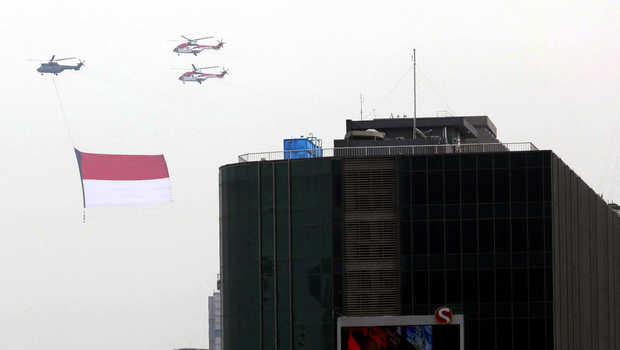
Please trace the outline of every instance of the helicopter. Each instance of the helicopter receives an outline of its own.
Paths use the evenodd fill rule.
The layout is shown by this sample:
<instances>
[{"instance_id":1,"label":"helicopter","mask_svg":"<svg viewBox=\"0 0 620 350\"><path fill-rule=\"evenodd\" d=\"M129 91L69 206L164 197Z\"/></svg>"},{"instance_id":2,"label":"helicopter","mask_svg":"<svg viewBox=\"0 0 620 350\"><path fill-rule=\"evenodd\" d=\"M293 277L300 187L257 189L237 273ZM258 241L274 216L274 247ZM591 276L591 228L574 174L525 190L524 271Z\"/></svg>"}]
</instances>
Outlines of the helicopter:
<instances>
[{"instance_id":1,"label":"helicopter","mask_svg":"<svg viewBox=\"0 0 620 350\"><path fill-rule=\"evenodd\" d=\"M56 59L54 54L51 59L47 62L41 64L39 68L37 68L37 72L39 72L42 76L44 73L48 73L56 75L62 71L70 69L78 71L84 65L83 61L79 60L77 65L63 65L56 63L59 61L73 59L77 59L74 57L64 58L60 59Z\"/></svg>"},{"instance_id":2,"label":"helicopter","mask_svg":"<svg viewBox=\"0 0 620 350\"><path fill-rule=\"evenodd\" d=\"M217 50L221 49L225 43L222 39L218 41L217 45L199 45L197 42L200 40L214 38L211 36L195 39L190 39L184 36L180 36L188 41L187 42L180 44L172 50L179 55L182 53L192 54L196 56L201 52L208 49Z\"/></svg>"},{"instance_id":3,"label":"helicopter","mask_svg":"<svg viewBox=\"0 0 620 350\"><path fill-rule=\"evenodd\" d=\"M215 78L223 78L228 72L224 67L220 73L203 73L202 70L207 69L217 68L220 66L214 66L197 68L192 64L193 70L185 73L181 75L178 79L184 83L189 81L190 82L194 81L200 84L204 81L208 79Z\"/></svg>"}]
</instances>

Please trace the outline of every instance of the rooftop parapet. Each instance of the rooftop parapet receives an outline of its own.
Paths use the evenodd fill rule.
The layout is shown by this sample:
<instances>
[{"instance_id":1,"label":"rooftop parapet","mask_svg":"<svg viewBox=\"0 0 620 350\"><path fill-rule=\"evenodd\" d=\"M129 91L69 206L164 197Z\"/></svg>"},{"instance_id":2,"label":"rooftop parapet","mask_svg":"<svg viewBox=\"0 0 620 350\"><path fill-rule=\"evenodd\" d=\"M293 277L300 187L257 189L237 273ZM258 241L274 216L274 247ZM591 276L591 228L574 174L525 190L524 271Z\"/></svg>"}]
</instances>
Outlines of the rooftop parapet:
<instances>
[{"instance_id":1,"label":"rooftop parapet","mask_svg":"<svg viewBox=\"0 0 620 350\"><path fill-rule=\"evenodd\" d=\"M324 158L328 157L351 158L377 157L386 156L411 155L449 154L458 153L485 153L508 152L531 151L539 150L530 142L523 142L519 143L479 143L457 144L417 145L380 146L360 147L347 147L323 148L322 153L312 157L302 156L296 157L290 153L298 152L307 154L309 150L294 150L265 152L249 153L243 154L238 156L238 162L263 161L268 161L301 158Z\"/></svg>"}]
</instances>

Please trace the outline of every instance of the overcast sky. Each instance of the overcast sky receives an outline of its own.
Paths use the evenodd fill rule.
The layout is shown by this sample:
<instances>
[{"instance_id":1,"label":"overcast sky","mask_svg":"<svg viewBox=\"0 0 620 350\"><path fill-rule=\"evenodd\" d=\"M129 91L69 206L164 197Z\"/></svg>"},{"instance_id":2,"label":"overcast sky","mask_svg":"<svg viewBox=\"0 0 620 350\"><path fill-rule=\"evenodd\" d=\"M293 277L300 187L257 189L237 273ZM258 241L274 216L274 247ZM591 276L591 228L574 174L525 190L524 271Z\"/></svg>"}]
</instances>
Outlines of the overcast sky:
<instances>
[{"instance_id":1,"label":"overcast sky","mask_svg":"<svg viewBox=\"0 0 620 350\"><path fill-rule=\"evenodd\" d=\"M0 99L2 112L0 178L0 344L1 349L170 349L184 346L207 347L207 296L214 290L218 265L218 166L234 162L241 153L280 150L283 138L314 132L328 146L344 135L346 118L359 118L359 93L364 94L367 117L412 113L411 49L418 48L418 115L431 116L446 110L455 115L488 115L496 125L502 142L530 141L542 149L552 149L588 183L608 199L620 200L619 141L611 137L619 132L620 92L620 3L616 1L516 1L509 5L501 1L374 1L371 6L359 1L96 1L3 1L0 5ZM81 186L71 142L67 137L51 77L36 74L37 64L26 59L49 59L54 53L57 57L76 56L87 61L82 71L64 71L56 80L75 144L85 152L143 154L165 153L172 179L175 202L161 207L89 209L86 224L81 223ZM223 37L228 44L222 51L180 57L171 52L179 35ZM201 66L224 65L232 73L224 79L184 85L176 79L182 72L171 68L190 67L191 62Z\"/></svg>"}]
</instances>

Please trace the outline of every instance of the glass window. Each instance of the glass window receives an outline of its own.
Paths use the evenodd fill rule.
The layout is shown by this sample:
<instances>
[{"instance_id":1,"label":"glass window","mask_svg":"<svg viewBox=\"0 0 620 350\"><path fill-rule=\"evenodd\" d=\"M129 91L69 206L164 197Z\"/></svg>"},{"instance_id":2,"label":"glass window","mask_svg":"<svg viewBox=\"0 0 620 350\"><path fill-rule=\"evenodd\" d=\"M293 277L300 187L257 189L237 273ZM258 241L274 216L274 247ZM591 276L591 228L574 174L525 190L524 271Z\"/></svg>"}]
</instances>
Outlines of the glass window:
<instances>
[{"instance_id":1,"label":"glass window","mask_svg":"<svg viewBox=\"0 0 620 350\"><path fill-rule=\"evenodd\" d=\"M444 207L443 205L432 205L430 206L429 207L429 219L434 220L442 220L444 217L443 213Z\"/></svg>"},{"instance_id":2,"label":"glass window","mask_svg":"<svg viewBox=\"0 0 620 350\"><path fill-rule=\"evenodd\" d=\"M542 201L544 192L543 187L543 168L531 168L527 170L528 201Z\"/></svg>"},{"instance_id":3,"label":"glass window","mask_svg":"<svg viewBox=\"0 0 620 350\"><path fill-rule=\"evenodd\" d=\"M474 154L465 154L461 155L461 169L466 170L472 170L476 168L476 155Z\"/></svg>"},{"instance_id":4,"label":"glass window","mask_svg":"<svg viewBox=\"0 0 620 350\"><path fill-rule=\"evenodd\" d=\"M545 288L544 269L540 268L534 268L529 270L530 300L536 301L545 301L545 296L544 290Z\"/></svg>"},{"instance_id":5,"label":"glass window","mask_svg":"<svg viewBox=\"0 0 620 350\"><path fill-rule=\"evenodd\" d=\"M427 157L425 156L414 156L416 157L412 157L413 165L413 169L416 171L426 171L427 167L426 163Z\"/></svg>"},{"instance_id":6,"label":"glass window","mask_svg":"<svg viewBox=\"0 0 620 350\"><path fill-rule=\"evenodd\" d=\"M443 170L444 168L444 156L431 156L429 157L428 158L428 164L429 170Z\"/></svg>"},{"instance_id":7,"label":"glass window","mask_svg":"<svg viewBox=\"0 0 620 350\"><path fill-rule=\"evenodd\" d=\"M523 269L516 269L512 271L513 297L515 301L520 301L524 302L528 301L528 275L527 270Z\"/></svg>"},{"instance_id":8,"label":"glass window","mask_svg":"<svg viewBox=\"0 0 620 350\"><path fill-rule=\"evenodd\" d=\"M332 170L337 167L331 159L295 160L291 162L292 238L292 253L295 259L292 265L293 275L293 305L295 312L293 342L301 347L324 348L333 343L333 336L323 325L333 327L332 315L333 303L332 293L333 279L332 269L333 215L333 188ZM279 343L284 346L281 338Z\"/></svg>"},{"instance_id":9,"label":"glass window","mask_svg":"<svg viewBox=\"0 0 620 350\"><path fill-rule=\"evenodd\" d=\"M477 206L474 204L466 204L462 206L462 218L465 219L476 219L477 217Z\"/></svg>"},{"instance_id":10,"label":"glass window","mask_svg":"<svg viewBox=\"0 0 620 350\"><path fill-rule=\"evenodd\" d=\"M493 252L494 248L494 225L492 220L479 220L479 249L481 253L489 253Z\"/></svg>"},{"instance_id":11,"label":"glass window","mask_svg":"<svg viewBox=\"0 0 620 350\"><path fill-rule=\"evenodd\" d=\"M543 152L537 151L533 151L535 152L526 152L527 162L527 167L532 168L541 168L544 166L543 159Z\"/></svg>"},{"instance_id":12,"label":"glass window","mask_svg":"<svg viewBox=\"0 0 620 350\"><path fill-rule=\"evenodd\" d=\"M447 155L443 158L445 158L445 168L447 169L454 170L458 170L459 168L459 156L457 155Z\"/></svg>"},{"instance_id":13,"label":"glass window","mask_svg":"<svg viewBox=\"0 0 620 350\"><path fill-rule=\"evenodd\" d=\"M431 221L429 224L429 232L430 250L430 254L444 254L444 230L442 221Z\"/></svg>"},{"instance_id":14,"label":"glass window","mask_svg":"<svg viewBox=\"0 0 620 350\"><path fill-rule=\"evenodd\" d=\"M447 303L452 304L458 304L462 302L461 291L462 286L461 277L461 271L447 271Z\"/></svg>"},{"instance_id":15,"label":"glass window","mask_svg":"<svg viewBox=\"0 0 620 350\"><path fill-rule=\"evenodd\" d=\"M527 165L527 156L526 152L510 152L510 166L512 169L525 168Z\"/></svg>"},{"instance_id":16,"label":"glass window","mask_svg":"<svg viewBox=\"0 0 620 350\"><path fill-rule=\"evenodd\" d=\"M428 304L428 276L426 272L419 272L415 271L414 274L413 288L414 302L416 304Z\"/></svg>"},{"instance_id":17,"label":"glass window","mask_svg":"<svg viewBox=\"0 0 620 350\"><path fill-rule=\"evenodd\" d=\"M527 174L525 168L513 168L510 173L511 185L511 200L514 202L522 202L526 201L527 189L526 183L527 179Z\"/></svg>"},{"instance_id":18,"label":"glass window","mask_svg":"<svg viewBox=\"0 0 620 350\"><path fill-rule=\"evenodd\" d=\"M460 226L458 221L447 221L446 224L446 230L445 234L446 238L446 250L448 254L455 254L461 252L461 241Z\"/></svg>"},{"instance_id":19,"label":"glass window","mask_svg":"<svg viewBox=\"0 0 620 350\"><path fill-rule=\"evenodd\" d=\"M553 344L553 321L551 318L547 318L546 320L545 318L545 332L546 336L544 338L546 341L546 350L550 350L554 349Z\"/></svg>"},{"instance_id":20,"label":"glass window","mask_svg":"<svg viewBox=\"0 0 620 350\"><path fill-rule=\"evenodd\" d=\"M544 219L540 218L532 218L527 221L528 229L528 243L530 251L544 251Z\"/></svg>"},{"instance_id":21,"label":"glass window","mask_svg":"<svg viewBox=\"0 0 620 350\"><path fill-rule=\"evenodd\" d=\"M427 222L414 222L413 243L413 250L414 254L427 254Z\"/></svg>"},{"instance_id":22,"label":"glass window","mask_svg":"<svg viewBox=\"0 0 620 350\"><path fill-rule=\"evenodd\" d=\"M466 349L480 349L479 334L479 321L470 319L471 320L466 320L465 327L465 337Z\"/></svg>"},{"instance_id":23,"label":"glass window","mask_svg":"<svg viewBox=\"0 0 620 350\"><path fill-rule=\"evenodd\" d=\"M427 184L426 173L421 173L417 172L413 174L413 202L416 204L427 204Z\"/></svg>"},{"instance_id":24,"label":"glass window","mask_svg":"<svg viewBox=\"0 0 620 350\"><path fill-rule=\"evenodd\" d=\"M513 219L511 223L512 233L512 252L523 252L527 250L527 227L525 219Z\"/></svg>"},{"instance_id":25,"label":"glass window","mask_svg":"<svg viewBox=\"0 0 620 350\"><path fill-rule=\"evenodd\" d=\"M475 173L472 171L464 171L460 174L462 174L462 182L461 186L462 190L462 202L467 203L476 203L476 184Z\"/></svg>"},{"instance_id":26,"label":"glass window","mask_svg":"<svg viewBox=\"0 0 620 350\"><path fill-rule=\"evenodd\" d=\"M514 337L514 349L528 349L533 348L528 345L529 335L529 323L527 319L516 319L513 321Z\"/></svg>"},{"instance_id":27,"label":"glass window","mask_svg":"<svg viewBox=\"0 0 620 350\"><path fill-rule=\"evenodd\" d=\"M446 171L445 176L445 186L446 194L445 192L446 199L446 203L458 203L460 200L460 176L458 171Z\"/></svg>"},{"instance_id":28,"label":"glass window","mask_svg":"<svg viewBox=\"0 0 620 350\"><path fill-rule=\"evenodd\" d=\"M496 219L495 222L495 244L497 252L510 252L510 246L511 242L510 237L510 221L506 219Z\"/></svg>"},{"instance_id":29,"label":"glass window","mask_svg":"<svg viewBox=\"0 0 620 350\"><path fill-rule=\"evenodd\" d=\"M504 169L508 168L509 164L509 153L498 153L494 154L494 165L496 169Z\"/></svg>"},{"instance_id":30,"label":"glass window","mask_svg":"<svg viewBox=\"0 0 620 350\"><path fill-rule=\"evenodd\" d=\"M479 154L478 157L478 168L481 169L491 169L493 166L493 155L491 154Z\"/></svg>"},{"instance_id":31,"label":"glass window","mask_svg":"<svg viewBox=\"0 0 620 350\"><path fill-rule=\"evenodd\" d=\"M495 324L493 320L480 320L480 335L481 333L480 342L480 349L495 349Z\"/></svg>"},{"instance_id":32,"label":"glass window","mask_svg":"<svg viewBox=\"0 0 620 350\"><path fill-rule=\"evenodd\" d=\"M430 277L431 301L430 299L431 304L439 305L446 303L445 292L444 272L440 271L430 272Z\"/></svg>"},{"instance_id":33,"label":"glass window","mask_svg":"<svg viewBox=\"0 0 620 350\"><path fill-rule=\"evenodd\" d=\"M463 301L466 303L473 303L478 301L478 279L476 271L463 271Z\"/></svg>"},{"instance_id":34,"label":"glass window","mask_svg":"<svg viewBox=\"0 0 620 350\"><path fill-rule=\"evenodd\" d=\"M480 287L480 301L486 303L494 301L494 294L495 280L493 271L479 271L480 284L479 289Z\"/></svg>"},{"instance_id":35,"label":"glass window","mask_svg":"<svg viewBox=\"0 0 620 350\"><path fill-rule=\"evenodd\" d=\"M477 249L478 242L476 221L462 221L463 249L463 253L476 253L478 248Z\"/></svg>"},{"instance_id":36,"label":"glass window","mask_svg":"<svg viewBox=\"0 0 620 350\"><path fill-rule=\"evenodd\" d=\"M480 203L493 202L493 173L491 169L482 169L478 171L479 199Z\"/></svg>"},{"instance_id":37,"label":"glass window","mask_svg":"<svg viewBox=\"0 0 620 350\"><path fill-rule=\"evenodd\" d=\"M545 334L545 320L540 318L536 318L534 319L530 319L529 325L529 329L530 337L532 344L530 348L535 344L540 347L540 349L544 350L546 345L544 340L547 336ZM548 337L552 338L552 334L549 334ZM552 347L547 349L552 350Z\"/></svg>"},{"instance_id":38,"label":"glass window","mask_svg":"<svg viewBox=\"0 0 620 350\"><path fill-rule=\"evenodd\" d=\"M479 207L479 218L484 219L489 219L494 217L494 205L490 203L486 204L480 204Z\"/></svg>"},{"instance_id":39,"label":"glass window","mask_svg":"<svg viewBox=\"0 0 620 350\"><path fill-rule=\"evenodd\" d=\"M497 269L496 274L496 296L498 302L511 302L511 277L510 270L506 269Z\"/></svg>"},{"instance_id":40,"label":"glass window","mask_svg":"<svg viewBox=\"0 0 620 350\"><path fill-rule=\"evenodd\" d=\"M510 190L509 183L510 185L509 178L509 171L505 169L495 169L495 184L494 182L495 190L495 202L505 202L509 200L509 188Z\"/></svg>"},{"instance_id":41,"label":"glass window","mask_svg":"<svg viewBox=\"0 0 620 350\"><path fill-rule=\"evenodd\" d=\"M497 349L512 349L512 334L513 336L512 328L512 324L511 320L500 319L496 323L497 345Z\"/></svg>"},{"instance_id":42,"label":"glass window","mask_svg":"<svg viewBox=\"0 0 620 350\"><path fill-rule=\"evenodd\" d=\"M431 203L440 204L444 202L444 185L443 172L431 172L428 179L429 185L429 202Z\"/></svg>"}]
</instances>

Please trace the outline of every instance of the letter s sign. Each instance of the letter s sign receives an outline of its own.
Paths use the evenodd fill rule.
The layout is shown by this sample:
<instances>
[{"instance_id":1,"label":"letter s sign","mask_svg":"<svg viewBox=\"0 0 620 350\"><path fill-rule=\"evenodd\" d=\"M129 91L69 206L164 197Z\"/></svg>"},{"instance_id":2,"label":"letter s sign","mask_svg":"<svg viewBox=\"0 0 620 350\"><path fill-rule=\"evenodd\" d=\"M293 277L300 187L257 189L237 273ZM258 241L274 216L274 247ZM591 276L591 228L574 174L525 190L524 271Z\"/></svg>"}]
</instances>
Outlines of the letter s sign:
<instances>
[{"instance_id":1,"label":"letter s sign","mask_svg":"<svg viewBox=\"0 0 620 350\"><path fill-rule=\"evenodd\" d=\"M453 315L453 313L451 309L446 306L439 306L435 311L434 316L436 320L439 324L448 324L452 321Z\"/></svg>"}]
</instances>

